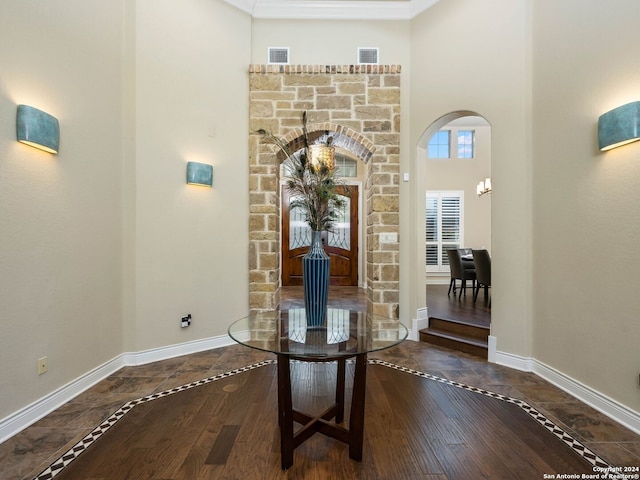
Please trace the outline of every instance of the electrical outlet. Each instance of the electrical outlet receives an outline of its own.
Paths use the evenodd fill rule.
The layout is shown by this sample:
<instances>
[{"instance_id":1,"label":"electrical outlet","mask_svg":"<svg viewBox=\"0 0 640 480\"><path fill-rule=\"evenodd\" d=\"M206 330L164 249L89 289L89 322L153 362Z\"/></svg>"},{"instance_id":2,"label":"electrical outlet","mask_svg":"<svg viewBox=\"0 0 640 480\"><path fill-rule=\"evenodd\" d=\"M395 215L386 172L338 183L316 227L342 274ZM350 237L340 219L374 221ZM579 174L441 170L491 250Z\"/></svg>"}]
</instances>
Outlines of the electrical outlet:
<instances>
[{"instance_id":1,"label":"electrical outlet","mask_svg":"<svg viewBox=\"0 0 640 480\"><path fill-rule=\"evenodd\" d=\"M38 366L38 374L41 375L47 372L48 370L48 358L45 356L38 359L37 368Z\"/></svg>"},{"instance_id":2,"label":"electrical outlet","mask_svg":"<svg viewBox=\"0 0 640 480\"><path fill-rule=\"evenodd\" d=\"M188 314L188 315L181 318L181 327L184 328L188 327L190 325L191 321L191 314Z\"/></svg>"}]
</instances>

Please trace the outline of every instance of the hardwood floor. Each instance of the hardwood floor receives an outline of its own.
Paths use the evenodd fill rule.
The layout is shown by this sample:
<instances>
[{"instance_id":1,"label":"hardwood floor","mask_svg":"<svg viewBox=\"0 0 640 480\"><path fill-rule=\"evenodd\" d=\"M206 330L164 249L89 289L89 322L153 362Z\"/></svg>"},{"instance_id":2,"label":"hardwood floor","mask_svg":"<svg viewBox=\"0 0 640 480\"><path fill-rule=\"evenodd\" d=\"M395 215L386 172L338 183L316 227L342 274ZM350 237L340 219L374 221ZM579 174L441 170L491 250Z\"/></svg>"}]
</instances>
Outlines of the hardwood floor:
<instances>
[{"instance_id":1,"label":"hardwood floor","mask_svg":"<svg viewBox=\"0 0 640 480\"><path fill-rule=\"evenodd\" d=\"M47 416L0 445L0 479L7 480L33 478L127 402L207 378L220 378L210 383L137 406L93 444L55 478L92 479L119 479L279 478L396 479L418 478L446 480L489 478L541 479L544 473L592 472L592 467L550 433L515 404L454 385L476 387L526 403L612 466L640 466L640 437L533 374L516 371L473 356L420 342L405 341L399 346L369 356L370 360L383 361L434 376L425 377L377 364L368 366L364 454L363 463L349 461L346 445L316 434L294 452L294 466L284 473L280 469L276 407L275 367L272 355L235 345L136 367L123 368ZM297 388L293 403L320 402L332 394L334 374L329 364L300 364L294 371ZM356 291L331 291L334 302L361 302L363 297ZM229 376L220 374L263 361L270 364ZM285 301L299 301L293 296Z\"/></svg>"},{"instance_id":2,"label":"hardwood floor","mask_svg":"<svg viewBox=\"0 0 640 480\"><path fill-rule=\"evenodd\" d=\"M83 454L62 472L60 479L117 479L148 478L175 479L252 478L403 479L426 478L460 479L487 478L541 478L545 472L592 473L592 466L561 441L548 432L516 405L379 365L369 365L367 433L362 463L349 460L346 446L317 434L296 450L292 467L284 473L280 468L278 444L276 368L272 365L258 368L137 406ZM295 404L318 415L333 399L334 365L298 363L292 369L295 387ZM512 462L516 451L522 461Z\"/></svg>"},{"instance_id":3,"label":"hardwood floor","mask_svg":"<svg viewBox=\"0 0 640 480\"><path fill-rule=\"evenodd\" d=\"M431 284L426 286L426 292L428 312L430 317L442 319L457 320L475 325L489 327L491 320L491 309L488 303L484 301L483 292L481 291L475 303L473 301L473 294L470 288L466 295L460 297L453 294L448 294L448 285L438 284Z\"/></svg>"}]
</instances>

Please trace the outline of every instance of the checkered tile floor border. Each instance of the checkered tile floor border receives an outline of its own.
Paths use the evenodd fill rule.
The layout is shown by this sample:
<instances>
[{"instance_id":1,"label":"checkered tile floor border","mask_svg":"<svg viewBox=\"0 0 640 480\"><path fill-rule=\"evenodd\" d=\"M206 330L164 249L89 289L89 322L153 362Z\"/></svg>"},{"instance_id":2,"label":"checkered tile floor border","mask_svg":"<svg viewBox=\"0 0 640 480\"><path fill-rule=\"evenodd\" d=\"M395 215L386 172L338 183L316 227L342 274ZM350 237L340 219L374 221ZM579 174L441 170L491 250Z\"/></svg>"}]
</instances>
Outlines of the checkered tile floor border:
<instances>
[{"instance_id":1,"label":"checkered tile floor border","mask_svg":"<svg viewBox=\"0 0 640 480\"><path fill-rule=\"evenodd\" d=\"M66 452L41 473L33 479L36 480L48 480L53 478L72 462L91 445L137 405L161 398L197 387L261 367L267 365L275 364L276 360L267 360L247 366L173 388L162 392L156 393L137 399L129 401Z\"/></svg>"},{"instance_id":2,"label":"checkered tile floor border","mask_svg":"<svg viewBox=\"0 0 640 480\"><path fill-rule=\"evenodd\" d=\"M130 411L137 405L161 398L210 383L215 381L268 365L276 364L276 360L266 360L207 378L127 402L107 419L77 443L32 480L50 480L56 476ZM367 362L372 365L380 365L431 380L514 404L523 410L592 465L605 468L609 467L608 463L603 460L552 422L539 412L524 401L457 382L419 371L380 360L374 359Z\"/></svg>"},{"instance_id":3,"label":"checkered tile floor border","mask_svg":"<svg viewBox=\"0 0 640 480\"><path fill-rule=\"evenodd\" d=\"M369 360L369 364L381 365L418 376L472 392L517 405L519 407L549 431L566 444L593 466L608 468L611 466L581 443L572 437L548 419L541 413L524 401L476 387L470 386L433 375L379 360Z\"/></svg>"}]
</instances>

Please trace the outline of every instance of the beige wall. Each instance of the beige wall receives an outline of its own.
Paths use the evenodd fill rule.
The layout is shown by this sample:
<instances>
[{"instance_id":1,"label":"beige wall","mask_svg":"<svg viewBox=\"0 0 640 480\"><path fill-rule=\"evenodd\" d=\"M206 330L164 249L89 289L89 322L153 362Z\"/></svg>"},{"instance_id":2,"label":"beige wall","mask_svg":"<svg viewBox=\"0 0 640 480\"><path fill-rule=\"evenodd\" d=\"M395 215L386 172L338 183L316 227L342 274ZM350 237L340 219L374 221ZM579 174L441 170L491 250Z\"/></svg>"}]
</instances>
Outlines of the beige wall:
<instances>
[{"instance_id":1,"label":"beige wall","mask_svg":"<svg viewBox=\"0 0 640 480\"><path fill-rule=\"evenodd\" d=\"M248 112L248 63L265 63L267 46L292 46L292 63L353 63L357 46L379 46L382 63L402 64L401 173L410 173L410 182L401 182L401 318L407 322L424 301L423 268L416 259L423 215L423 173L416 151L425 128L450 111L469 110L483 115L492 126L492 251L494 262L493 333L500 351L543 362L638 411L638 283L633 255L640 232L635 218L638 202L638 143L601 155L595 145L597 115L639 96L640 75L634 65L639 3L635 0L596 2L540 0L445 0L409 22L256 22L219 0L154 1L4 0L0 20L0 382L0 419L120 354L224 334L228 321L247 312ZM60 118L62 134L60 155L51 156L15 143L15 107L27 102ZM191 159L214 165L214 189L200 189L184 185L185 163ZM37 377L36 359L48 355L50 372ZM179 316L191 312L195 323L187 330L178 329Z\"/></svg>"},{"instance_id":2,"label":"beige wall","mask_svg":"<svg viewBox=\"0 0 640 480\"><path fill-rule=\"evenodd\" d=\"M121 217L122 104L122 2L88 2L81 0L54 0L46 2L21 0L3 2L0 20L0 419L33 402L114 357L122 352ZM16 105L23 103L39 108L59 118L61 132L60 154L52 155L17 143L15 125ZM48 356L49 372L38 377L36 363L40 356Z\"/></svg>"},{"instance_id":3,"label":"beige wall","mask_svg":"<svg viewBox=\"0 0 640 480\"><path fill-rule=\"evenodd\" d=\"M597 119L602 113L627 102L640 100L640 72L636 60L640 37L637 21L640 16L640 3L635 0L612 0L605 3L589 2L588 8L581 0L536 0L533 4L533 72L533 117L534 263L534 357L635 410L640 412L640 388L637 383L640 370L640 304L637 251L640 228L638 217L640 202L640 142L604 153L597 150Z\"/></svg>"},{"instance_id":4,"label":"beige wall","mask_svg":"<svg viewBox=\"0 0 640 480\"><path fill-rule=\"evenodd\" d=\"M248 65L250 61L250 17L221 1L195 0L180 2L179 9L173 0L138 0L136 13L135 106L135 188L127 192L126 203L137 213L132 221L135 234L129 246L135 254L135 300L127 306L125 322L135 324L135 331L126 338L126 349L137 351L225 334L229 323L248 313ZM185 185L186 164L189 160L213 165L213 189ZM194 320L188 329L180 329L180 317L190 312Z\"/></svg>"},{"instance_id":5,"label":"beige wall","mask_svg":"<svg viewBox=\"0 0 640 480\"><path fill-rule=\"evenodd\" d=\"M250 61L250 18L222 1L203 0L173 1L89 2L67 0L46 2L18 1L4 3L0 23L0 205L0 306L0 419L127 351L135 352L225 334L229 321L248 312L247 238L248 184L248 65ZM61 153L53 157L15 142L15 111L17 103L27 103L56 115L61 123ZM186 186L186 161L209 163L214 167L214 189ZM49 359L49 373L38 377L35 361L45 354ZM192 327L180 329L179 320L186 312L193 315Z\"/></svg>"},{"instance_id":6,"label":"beige wall","mask_svg":"<svg viewBox=\"0 0 640 480\"><path fill-rule=\"evenodd\" d=\"M492 180L495 188L492 197L492 334L497 337L497 350L527 357L531 354L530 281L530 163L528 149L529 118L528 113L529 78L528 59L528 13L526 0L496 0L489 2L478 2L467 0L448 0L437 3L411 22L411 82L410 143L415 150L425 130L434 122L450 112L471 111L483 116L492 126ZM408 305L423 306L424 287L418 274L407 278L403 285L414 286ZM425 178L424 163L413 150L411 167L416 178ZM416 206L424 205L422 183L416 183L412 195ZM412 218L403 217L403 221L423 224L424 210L414 211ZM401 263L401 272L408 272L409 263ZM423 236L425 232L413 230L413 235ZM414 255L419 259L420 253L416 247Z\"/></svg>"},{"instance_id":7,"label":"beige wall","mask_svg":"<svg viewBox=\"0 0 640 480\"><path fill-rule=\"evenodd\" d=\"M401 65L404 73L408 73L409 63L409 21L352 21L346 20L338 21L316 20L278 20L254 19L252 25L252 63L266 64L268 47L290 47L290 64L311 64L348 65L357 63L357 47L379 47L379 64Z\"/></svg>"}]
</instances>

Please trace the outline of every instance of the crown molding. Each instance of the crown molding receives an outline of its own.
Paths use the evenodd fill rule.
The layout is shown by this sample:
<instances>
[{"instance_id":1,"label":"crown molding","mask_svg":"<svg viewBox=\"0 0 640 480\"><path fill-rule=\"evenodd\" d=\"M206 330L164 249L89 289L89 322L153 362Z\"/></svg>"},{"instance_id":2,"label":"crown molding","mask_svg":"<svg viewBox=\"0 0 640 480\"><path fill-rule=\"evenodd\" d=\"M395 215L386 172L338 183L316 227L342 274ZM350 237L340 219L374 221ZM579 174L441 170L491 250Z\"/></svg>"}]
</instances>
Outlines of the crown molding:
<instances>
[{"instance_id":1,"label":"crown molding","mask_svg":"<svg viewBox=\"0 0 640 480\"><path fill-rule=\"evenodd\" d=\"M321 20L409 20L438 2L438 0L312 0L224 0L229 4L249 14L254 18L271 19L298 19Z\"/></svg>"}]
</instances>

